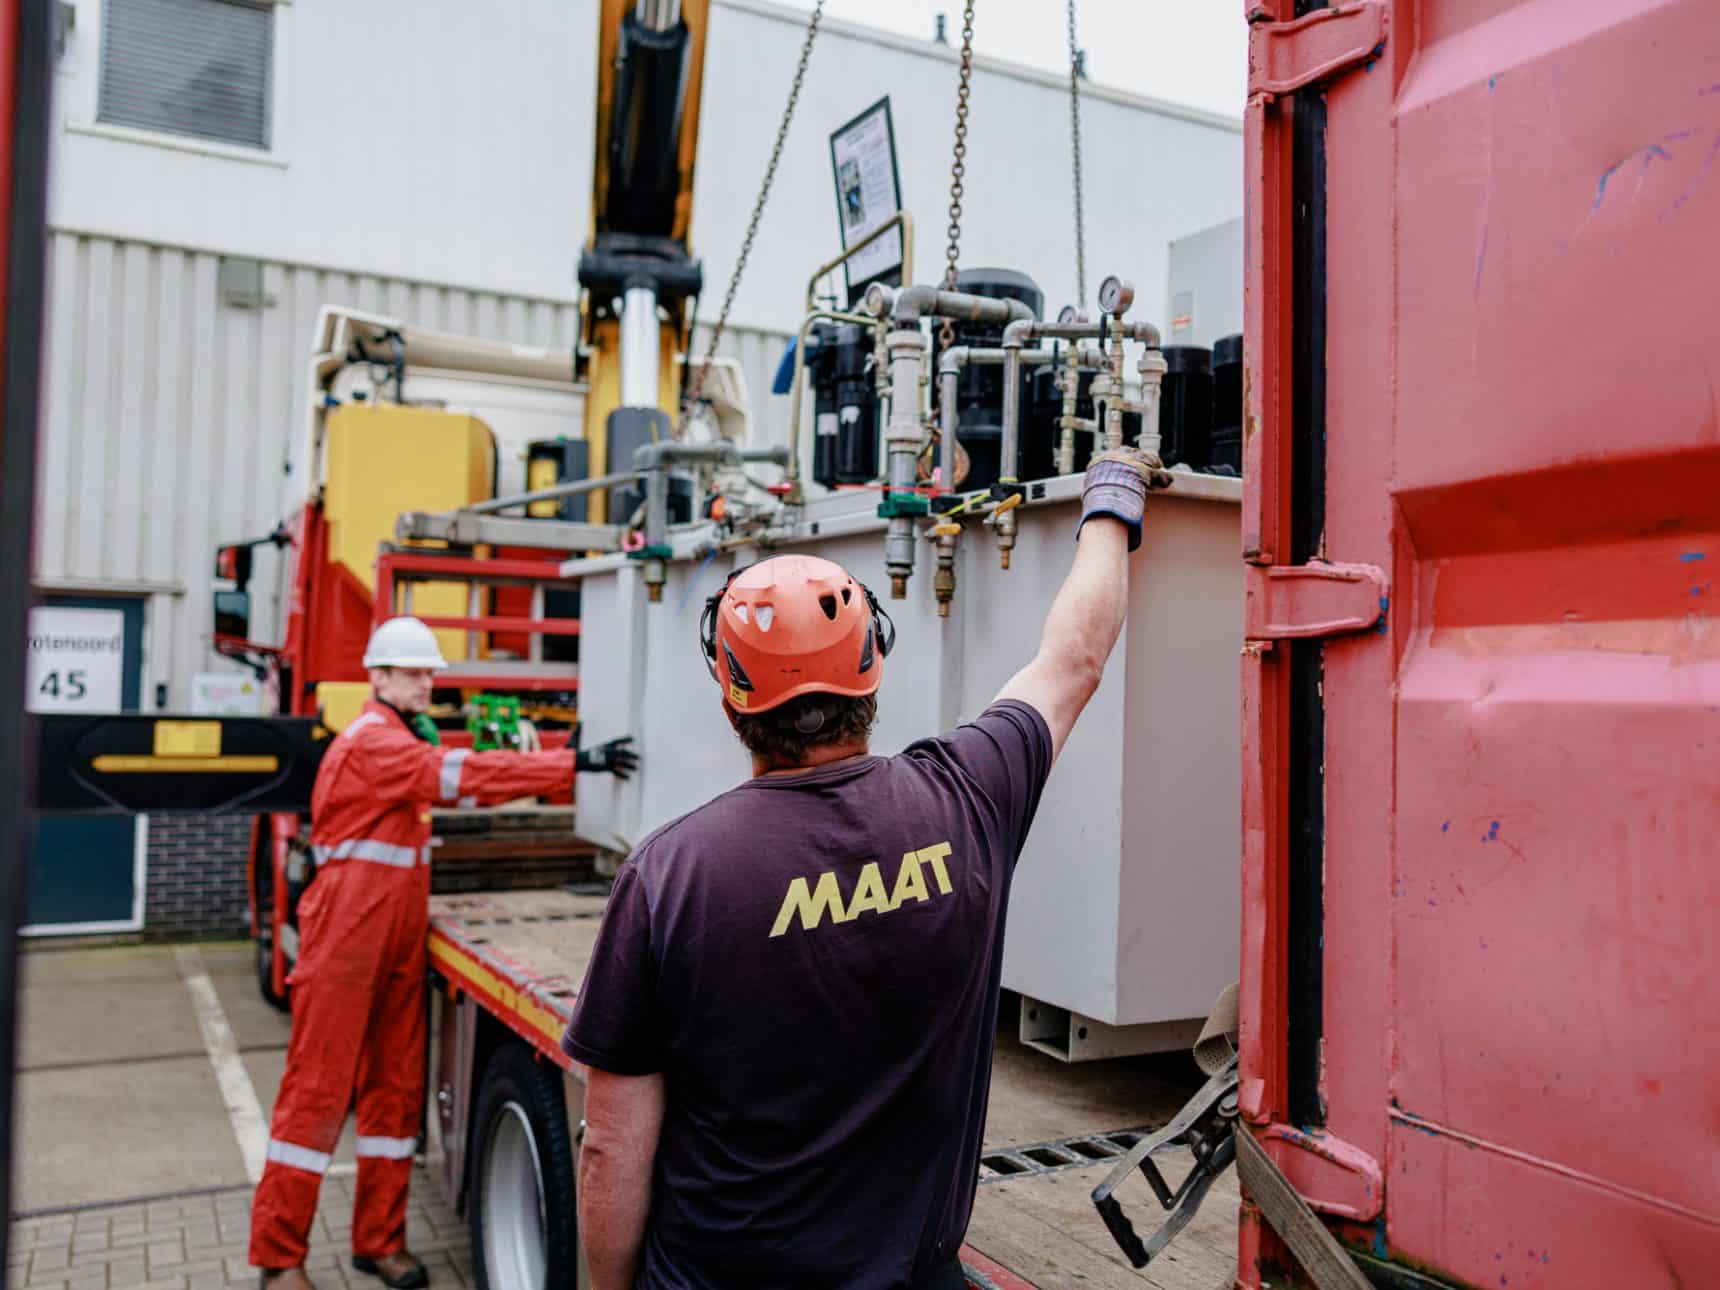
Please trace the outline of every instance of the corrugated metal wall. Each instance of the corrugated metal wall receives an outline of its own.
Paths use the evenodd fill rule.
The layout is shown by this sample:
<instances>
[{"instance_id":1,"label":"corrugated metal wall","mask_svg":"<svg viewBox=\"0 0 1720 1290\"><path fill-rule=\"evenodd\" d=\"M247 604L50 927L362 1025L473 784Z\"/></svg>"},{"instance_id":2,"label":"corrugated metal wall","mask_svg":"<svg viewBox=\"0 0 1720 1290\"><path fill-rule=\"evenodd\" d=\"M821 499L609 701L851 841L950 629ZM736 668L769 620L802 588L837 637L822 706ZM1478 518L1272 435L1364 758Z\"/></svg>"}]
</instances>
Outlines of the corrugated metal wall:
<instances>
[{"instance_id":1,"label":"corrugated metal wall","mask_svg":"<svg viewBox=\"0 0 1720 1290\"><path fill-rule=\"evenodd\" d=\"M267 305L256 309L222 303L217 282L220 257L205 252L56 230L51 234L45 400L36 551L37 582L43 591L74 590L146 595L145 704L165 682L168 708L188 707L193 673L228 667L207 648L213 554L217 543L266 535L303 494L288 462L304 423L310 338L320 306L341 303L447 331L540 346L571 345L578 316L571 300L501 295L273 262L261 269ZM729 331L720 352L741 359L759 429L775 440L786 431L786 400L770 400L767 389L785 340L779 334L742 330ZM262 641L277 641L282 627L274 569L264 555L253 588L252 635Z\"/></svg>"}]
</instances>

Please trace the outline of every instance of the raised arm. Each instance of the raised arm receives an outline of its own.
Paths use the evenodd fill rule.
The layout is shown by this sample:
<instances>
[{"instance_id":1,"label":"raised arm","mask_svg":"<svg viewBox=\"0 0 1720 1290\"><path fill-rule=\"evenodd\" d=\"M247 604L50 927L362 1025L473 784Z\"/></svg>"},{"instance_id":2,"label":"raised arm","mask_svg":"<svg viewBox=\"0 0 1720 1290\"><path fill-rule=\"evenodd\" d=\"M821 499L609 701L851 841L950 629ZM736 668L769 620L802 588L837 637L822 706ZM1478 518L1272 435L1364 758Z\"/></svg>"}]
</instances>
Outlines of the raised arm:
<instances>
[{"instance_id":1,"label":"raised arm","mask_svg":"<svg viewBox=\"0 0 1720 1290\"><path fill-rule=\"evenodd\" d=\"M1035 657L1005 685L997 698L1021 700L1037 710L1048 726L1055 758L1097 687L1124 620L1128 595L1128 555L1139 546L1147 489L1167 486L1170 480L1156 457L1136 449L1124 449L1095 456L1087 474L1075 559L1069 575L1052 603Z\"/></svg>"}]
</instances>

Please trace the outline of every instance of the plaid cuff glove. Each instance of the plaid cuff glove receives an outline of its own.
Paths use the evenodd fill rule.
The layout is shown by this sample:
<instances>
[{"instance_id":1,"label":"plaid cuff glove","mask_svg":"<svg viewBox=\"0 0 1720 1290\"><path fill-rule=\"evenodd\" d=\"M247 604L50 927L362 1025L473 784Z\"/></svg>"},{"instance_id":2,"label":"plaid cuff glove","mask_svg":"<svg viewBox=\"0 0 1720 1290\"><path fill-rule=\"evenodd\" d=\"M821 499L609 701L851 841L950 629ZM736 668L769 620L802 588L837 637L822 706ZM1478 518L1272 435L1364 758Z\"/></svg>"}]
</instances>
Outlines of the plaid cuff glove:
<instances>
[{"instance_id":1,"label":"plaid cuff glove","mask_svg":"<svg viewBox=\"0 0 1720 1290\"><path fill-rule=\"evenodd\" d=\"M1146 495L1149 490L1168 487L1172 481L1159 458L1138 448L1126 447L1100 453L1092 458L1085 475L1081 524L1098 515L1110 516L1123 522L1129 533L1129 550L1134 551L1140 545Z\"/></svg>"}]
</instances>

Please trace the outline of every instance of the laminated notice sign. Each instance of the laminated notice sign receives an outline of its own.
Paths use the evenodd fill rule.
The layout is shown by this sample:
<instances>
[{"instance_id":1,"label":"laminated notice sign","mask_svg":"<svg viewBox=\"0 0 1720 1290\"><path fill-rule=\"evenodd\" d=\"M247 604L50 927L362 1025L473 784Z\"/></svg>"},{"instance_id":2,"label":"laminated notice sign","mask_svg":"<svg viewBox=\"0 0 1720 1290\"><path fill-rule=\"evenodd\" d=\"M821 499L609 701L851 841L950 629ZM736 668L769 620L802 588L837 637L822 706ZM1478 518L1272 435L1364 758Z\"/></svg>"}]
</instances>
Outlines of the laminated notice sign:
<instances>
[{"instance_id":1,"label":"laminated notice sign","mask_svg":"<svg viewBox=\"0 0 1720 1290\"><path fill-rule=\"evenodd\" d=\"M887 95L829 136L841 235L844 249L851 248L901 210L901 198L890 105ZM853 256L845 265L850 303L872 282L882 280L899 285L903 254L901 231L896 228Z\"/></svg>"},{"instance_id":2,"label":"laminated notice sign","mask_svg":"<svg viewBox=\"0 0 1720 1290\"><path fill-rule=\"evenodd\" d=\"M111 713L121 711L125 637L125 613L119 609L81 608L42 606L29 611L26 705L30 711Z\"/></svg>"}]
</instances>

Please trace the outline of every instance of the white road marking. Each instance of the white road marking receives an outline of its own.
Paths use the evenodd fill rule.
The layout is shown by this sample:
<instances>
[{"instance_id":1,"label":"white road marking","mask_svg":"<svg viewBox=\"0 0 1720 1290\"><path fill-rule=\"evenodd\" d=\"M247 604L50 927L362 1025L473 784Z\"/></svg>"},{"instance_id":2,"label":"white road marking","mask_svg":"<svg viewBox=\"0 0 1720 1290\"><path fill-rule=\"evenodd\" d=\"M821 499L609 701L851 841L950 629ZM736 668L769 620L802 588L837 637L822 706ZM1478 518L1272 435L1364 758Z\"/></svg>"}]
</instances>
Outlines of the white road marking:
<instances>
[{"instance_id":1,"label":"white road marking","mask_svg":"<svg viewBox=\"0 0 1720 1290\"><path fill-rule=\"evenodd\" d=\"M176 951L179 967L189 992L210 1061L250 1182L254 1185L261 1179L265 1163L269 1129L254 1087L240 1057L236 1040L197 946L179 946Z\"/></svg>"}]
</instances>

